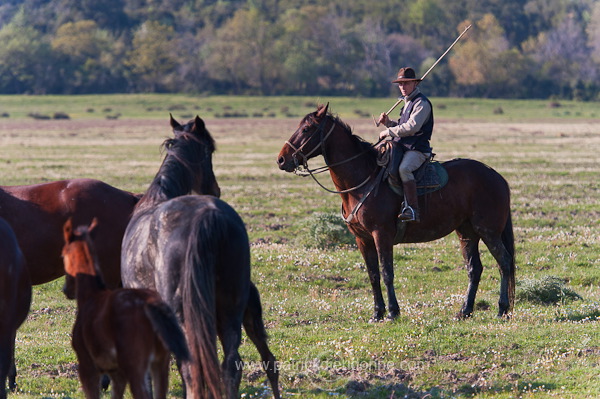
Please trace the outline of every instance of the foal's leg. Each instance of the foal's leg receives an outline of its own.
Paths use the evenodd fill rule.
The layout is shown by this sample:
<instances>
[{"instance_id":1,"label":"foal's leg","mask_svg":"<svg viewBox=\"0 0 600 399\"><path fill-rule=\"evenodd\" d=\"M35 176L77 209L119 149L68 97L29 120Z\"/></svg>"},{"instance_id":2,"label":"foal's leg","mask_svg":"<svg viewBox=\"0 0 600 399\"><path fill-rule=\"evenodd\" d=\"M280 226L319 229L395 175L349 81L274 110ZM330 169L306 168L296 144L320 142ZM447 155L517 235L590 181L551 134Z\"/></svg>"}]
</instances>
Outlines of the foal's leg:
<instances>
[{"instance_id":1,"label":"foal's leg","mask_svg":"<svg viewBox=\"0 0 600 399\"><path fill-rule=\"evenodd\" d=\"M380 321L384 318L385 308L380 282L379 261L376 247L375 246L374 241L368 241L357 237L356 240L358 247L364 259L372 288L374 300L374 312L370 321Z\"/></svg>"},{"instance_id":2,"label":"foal's leg","mask_svg":"<svg viewBox=\"0 0 600 399\"><path fill-rule=\"evenodd\" d=\"M457 231L460 241L461 249L467 270L468 271L469 283L464 303L458 315L458 318L466 318L471 316L473 311L476 295L482 274L483 268L480 258L479 249L479 237L468 236L463 232Z\"/></svg>"},{"instance_id":3,"label":"foal's leg","mask_svg":"<svg viewBox=\"0 0 600 399\"><path fill-rule=\"evenodd\" d=\"M251 283L249 298L244 317L243 324L245 331L256 347L261 357L262 366L266 373L272 388L274 399L280 399L279 383L279 366L275 357L268 347L267 341L267 337L262 316L262 310L259 293L254 284Z\"/></svg>"},{"instance_id":4,"label":"foal's leg","mask_svg":"<svg viewBox=\"0 0 600 399\"><path fill-rule=\"evenodd\" d=\"M111 394L111 399L119 399L123 398L126 387L127 381L125 377L119 372L111 372L110 375L110 379L112 383ZM103 378L107 376L105 375Z\"/></svg>"},{"instance_id":5,"label":"foal's leg","mask_svg":"<svg viewBox=\"0 0 600 399\"><path fill-rule=\"evenodd\" d=\"M90 357L84 356L88 359L84 360L82 356L78 352L79 372L79 376L86 399L100 399L100 374L97 370L93 362Z\"/></svg>"},{"instance_id":6,"label":"foal's leg","mask_svg":"<svg viewBox=\"0 0 600 399\"><path fill-rule=\"evenodd\" d=\"M155 355L158 357L151 363L151 373L155 399L166 399L168 391L169 368L170 362L170 354L166 349L165 352Z\"/></svg>"},{"instance_id":7,"label":"foal's leg","mask_svg":"<svg viewBox=\"0 0 600 399\"><path fill-rule=\"evenodd\" d=\"M134 399L152 399L151 389L148 383L146 370L150 367L149 366L146 361L143 361L134 368L128 368L123 372L127 377L132 395ZM119 396L114 396L114 393L117 389L117 383L113 380L113 399L119 399L123 397L123 395ZM126 383L122 383L122 389L124 390Z\"/></svg>"}]
</instances>

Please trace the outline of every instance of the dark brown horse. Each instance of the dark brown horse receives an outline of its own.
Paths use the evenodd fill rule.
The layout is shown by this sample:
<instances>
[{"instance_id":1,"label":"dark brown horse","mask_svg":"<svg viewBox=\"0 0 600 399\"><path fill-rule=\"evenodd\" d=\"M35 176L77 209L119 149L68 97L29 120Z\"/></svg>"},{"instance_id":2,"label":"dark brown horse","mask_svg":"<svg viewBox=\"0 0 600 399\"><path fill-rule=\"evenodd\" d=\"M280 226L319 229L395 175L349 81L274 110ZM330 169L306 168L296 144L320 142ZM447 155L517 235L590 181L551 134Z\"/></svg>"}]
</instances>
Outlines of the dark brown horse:
<instances>
[{"instance_id":1,"label":"dark brown horse","mask_svg":"<svg viewBox=\"0 0 600 399\"><path fill-rule=\"evenodd\" d=\"M167 304L163 302L157 292L149 289L107 289L104 284L92 238L98 219L93 220L90 226L80 226L75 231L70 218L64 225L64 247L62 251L66 275L65 294L71 299L77 298L77 313L72 336L72 344L78 356L80 381L87 398L100 398L100 376L106 372L112 380L113 398L122 398L128 383L135 399L149 399L153 397L151 388L146 384L149 376L153 384L155 398L165 399L167 395L170 357L171 351L179 362L189 359L189 353L184 335L175 316Z\"/></svg>"},{"instance_id":2,"label":"dark brown horse","mask_svg":"<svg viewBox=\"0 0 600 399\"><path fill-rule=\"evenodd\" d=\"M394 288L393 245L399 243L427 242L441 238L456 230L469 275L469 284L464 303L459 313L459 317L469 317L473 311L475 298L483 268L479 252L479 244L482 240L498 263L501 277L499 305L499 316L509 315L514 305L515 273L514 239L511 219L509 186L503 177L494 170L475 160L459 159L442 163L449 175L449 183L440 190L419 197L419 206L422 213L420 223L408 223L402 236L397 238L397 216L401 209L402 198L393 192L387 184L382 184L371 195L364 199L372 180L378 175L377 152L372 145L352 134L351 129L338 118L328 113L328 106L319 106L316 112L305 115L296 130L280 151L277 162L280 169L290 172L305 164L307 160L321 154L327 163L336 190L341 192L343 216L347 218L352 213L356 213L348 225L365 260L374 297L374 320L382 320L385 314L385 305L381 289L379 266L387 292L390 318L396 318L400 312Z\"/></svg>"},{"instance_id":3,"label":"dark brown horse","mask_svg":"<svg viewBox=\"0 0 600 399\"><path fill-rule=\"evenodd\" d=\"M20 249L15 235L10 225L0 217L0 399L6 399L6 382L8 377L9 388L13 391L16 386L16 369L14 360L15 340L17 330L26 318L30 307L32 289L23 254Z\"/></svg>"},{"instance_id":4,"label":"dark brown horse","mask_svg":"<svg viewBox=\"0 0 600 399\"><path fill-rule=\"evenodd\" d=\"M216 145L201 118L197 117L183 126L171 118L174 137L167 140L164 145L167 153L153 181L136 207L123 239L122 275L124 286L154 288L175 312L186 335L193 361L180 364L180 370L185 383L186 396L194 398L220 398L224 395L229 399L237 398L242 374L241 359L238 350L241 340L242 323L260 353L275 396L279 397L278 372L274 357L267 346L258 291L250 280L250 247L244 223L232 207L218 198L220 191L212 167L212 156ZM217 335L222 344L224 361L219 367L216 346Z\"/></svg>"},{"instance_id":5,"label":"dark brown horse","mask_svg":"<svg viewBox=\"0 0 600 399\"><path fill-rule=\"evenodd\" d=\"M63 246L62 235L62 227L70 216L76 225L89 224L94 216L101 222L96 233L99 258L106 283L110 287L117 287L120 283L120 257L122 237L138 197L131 193L118 189L98 180L88 179L72 179L32 185L10 186L0 186L0 216L12 226L26 261L33 285L42 284L60 277L64 274L61 252Z\"/></svg>"}]
</instances>

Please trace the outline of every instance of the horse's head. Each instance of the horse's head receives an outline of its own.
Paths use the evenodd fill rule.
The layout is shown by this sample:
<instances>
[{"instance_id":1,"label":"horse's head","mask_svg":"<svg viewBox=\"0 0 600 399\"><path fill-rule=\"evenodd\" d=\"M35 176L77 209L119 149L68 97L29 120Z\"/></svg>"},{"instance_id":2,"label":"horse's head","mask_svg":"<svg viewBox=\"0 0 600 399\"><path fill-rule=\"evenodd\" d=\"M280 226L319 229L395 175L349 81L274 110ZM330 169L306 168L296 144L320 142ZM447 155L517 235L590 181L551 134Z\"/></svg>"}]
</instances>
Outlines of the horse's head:
<instances>
[{"instance_id":1,"label":"horse's head","mask_svg":"<svg viewBox=\"0 0 600 399\"><path fill-rule=\"evenodd\" d=\"M97 220L95 217L89 226L80 226L75 229L70 217L63 226L63 232L65 243L62 252L63 259L66 276L63 291L67 298L74 299L76 295L75 277L79 274L85 274L95 276L99 275L99 270L97 270L97 264L91 243L90 237L97 225Z\"/></svg>"},{"instance_id":2,"label":"horse's head","mask_svg":"<svg viewBox=\"0 0 600 399\"><path fill-rule=\"evenodd\" d=\"M286 142L279 154L277 161L279 168L287 172L292 172L301 165L305 165L307 160L314 157L322 154L322 147L327 137L328 133L325 128L328 112L328 105L319 105L316 111L305 116L300 123L297 129Z\"/></svg>"},{"instance_id":3,"label":"horse's head","mask_svg":"<svg viewBox=\"0 0 600 399\"><path fill-rule=\"evenodd\" d=\"M191 160L187 160L188 164L193 168L193 174L192 191L197 194L202 194L220 196L220 189L213 171L212 159L212 155L216 149L214 140L206 128L204 121L198 116L184 125L179 124L171 115L170 120L171 127L173 128L174 140L187 140L191 147L195 147L196 153L192 164Z\"/></svg>"}]
</instances>

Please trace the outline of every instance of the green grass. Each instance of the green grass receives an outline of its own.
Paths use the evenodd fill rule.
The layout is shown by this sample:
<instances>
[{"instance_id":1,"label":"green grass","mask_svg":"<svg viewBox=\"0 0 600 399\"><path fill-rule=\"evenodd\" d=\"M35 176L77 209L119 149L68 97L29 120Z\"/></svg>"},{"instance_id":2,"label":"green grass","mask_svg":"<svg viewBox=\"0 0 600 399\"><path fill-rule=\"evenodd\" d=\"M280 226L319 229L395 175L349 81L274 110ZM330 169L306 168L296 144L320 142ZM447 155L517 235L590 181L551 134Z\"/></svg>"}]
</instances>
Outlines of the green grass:
<instances>
[{"instance_id":1,"label":"green grass","mask_svg":"<svg viewBox=\"0 0 600 399\"><path fill-rule=\"evenodd\" d=\"M298 118L316 109L316 105L329 102L331 110L346 119L367 118L388 110L395 102L396 98L377 98L373 99L342 97L273 96L267 97L232 96L198 96L178 94L117 94L113 95L46 96L0 95L0 115L8 114L8 118L24 118L31 114L36 114L52 118L57 113L65 113L72 119L105 119L110 116L119 119L164 119L171 112L176 118L188 119L198 114L206 118L231 119L250 118L256 119L289 118ZM596 103L590 102L533 100L472 99L432 98L436 118L458 120L483 119L491 121L511 121L561 119L567 120L582 119L599 119L600 113ZM397 115L402 105L391 113Z\"/></svg>"},{"instance_id":2,"label":"green grass","mask_svg":"<svg viewBox=\"0 0 600 399\"><path fill-rule=\"evenodd\" d=\"M478 309L471 320L455 320L468 282L455 234L431 243L396 246L395 255L395 282L402 315L394 322L371 324L372 300L366 269L357 250L347 246L323 250L305 247L298 238L309 233L305 223L317 213L338 214L340 197L321 190L312 180L284 173L275 164L277 154L304 114L314 110L316 102L326 102L366 140L375 141L379 131L368 116L359 117L354 110L374 115L390 107L391 99L199 97L176 95L127 95L62 97L0 96L0 112L10 112L10 117L0 119L0 179L3 185L25 184L75 177L95 177L123 189L143 193L161 162L160 145L169 134L168 106L186 104L173 115L200 114L218 144L213 166L222 190L222 198L235 207L246 223L252 243L253 277L261 293L271 348L281 363L281 384L285 398L378 398L424 397L439 398L572 398L597 397L600 390L600 224L599 211L600 133L594 104L562 102L560 108L551 108L548 101L526 101L435 99L437 121L432 145L440 161L462 156L481 160L501 173L511 186L519 281L557 277L583 299L547 305L518 300L512 320L496 319L500 275L490 255L482 244L482 258L485 268L477 299ZM82 397L77 378L75 356L69 344L75 306L61 294L62 280L58 280L35 288L32 313L17 335L18 398ZM240 352L247 363L241 387L245 399L269 397L256 350L245 336ZM268 107L276 112L275 118L217 118L226 106L250 112ZM50 113L69 112L71 121L39 121L26 117L29 112ZM179 378L173 368L170 397L181 397ZM106 120L103 109L123 115L117 120ZM321 182L331 187L330 178L324 173ZM297 116L285 118L283 107ZM503 114L492 112L502 106Z\"/></svg>"}]
</instances>

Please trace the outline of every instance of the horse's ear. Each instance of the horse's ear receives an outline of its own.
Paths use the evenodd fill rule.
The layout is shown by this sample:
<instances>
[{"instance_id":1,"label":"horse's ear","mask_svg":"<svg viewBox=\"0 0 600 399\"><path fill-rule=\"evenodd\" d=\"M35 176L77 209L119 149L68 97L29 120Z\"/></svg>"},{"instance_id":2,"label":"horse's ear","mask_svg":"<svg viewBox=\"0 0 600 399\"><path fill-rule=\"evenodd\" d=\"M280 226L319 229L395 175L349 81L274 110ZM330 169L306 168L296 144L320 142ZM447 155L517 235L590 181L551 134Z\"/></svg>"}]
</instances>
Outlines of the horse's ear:
<instances>
[{"instance_id":1,"label":"horse's ear","mask_svg":"<svg viewBox=\"0 0 600 399\"><path fill-rule=\"evenodd\" d=\"M202 132L206 130L204 121L197 115L196 116L194 122L194 130L197 132Z\"/></svg>"},{"instance_id":2,"label":"horse's ear","mask_svg":"<svg viewBox=\"0 0 600 399\"><path fill-rule=\"evenodd\" d=\"M71 239L73 231L72 221L72 217L69 217L65 223L63 227L63 232L65 243L69 243Z\"/></svg>"},{"instance_id":3,"label":"horse's ear","mask_svg":"<svg viewBox=\"0 0 600 399\"><path fill-rule=\"evenodd\" d=\"M170 114L170 123L171 127L175 130L181 130L182 127L181 126L173 117L171 113Z\"/></svg>"},{"instance_id":4,"label":"horse's ear","mask_svg":"<svg viewBox=\"0 0 600 399\"><path fill-rule=\"evenodd\" d=\"M318 107L317 113L317 117L322 117L326 115L327 115L329 104L328 102L326 105L322 105Z\"/></svg>"}]
</instances>

